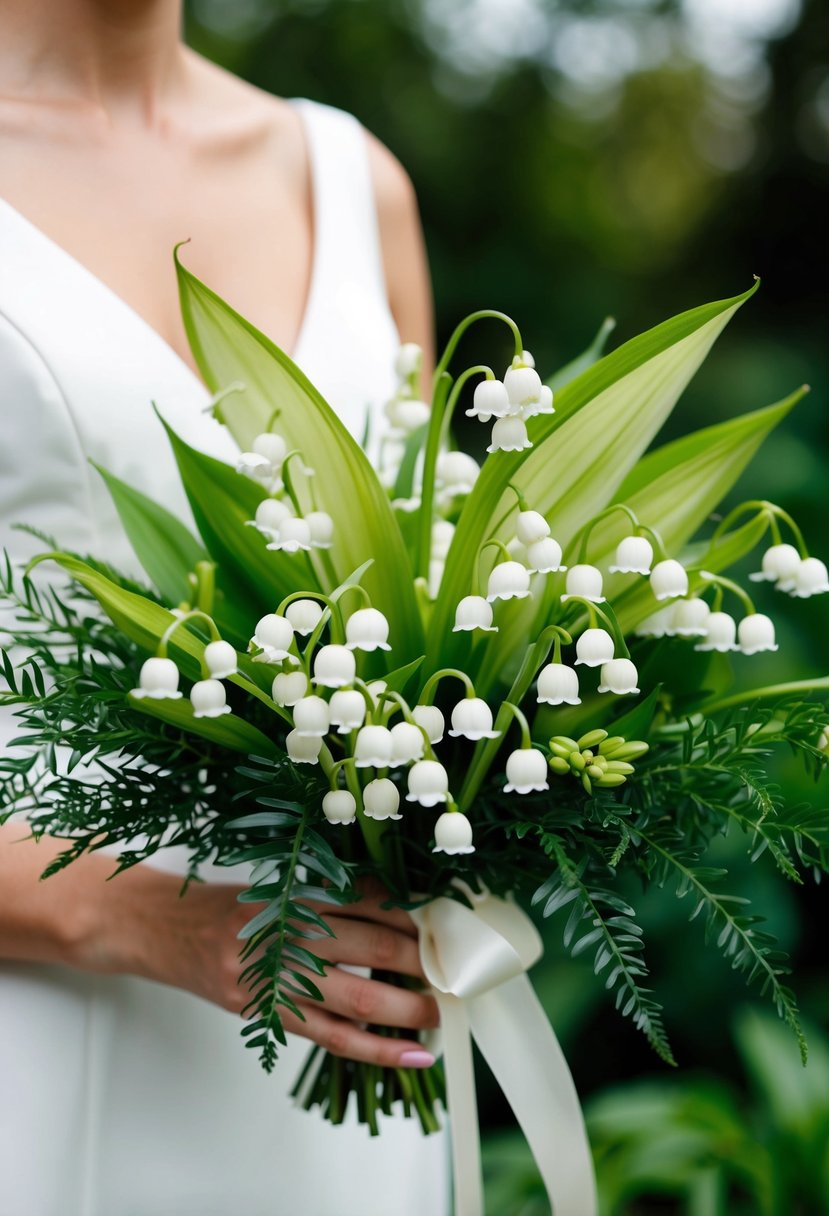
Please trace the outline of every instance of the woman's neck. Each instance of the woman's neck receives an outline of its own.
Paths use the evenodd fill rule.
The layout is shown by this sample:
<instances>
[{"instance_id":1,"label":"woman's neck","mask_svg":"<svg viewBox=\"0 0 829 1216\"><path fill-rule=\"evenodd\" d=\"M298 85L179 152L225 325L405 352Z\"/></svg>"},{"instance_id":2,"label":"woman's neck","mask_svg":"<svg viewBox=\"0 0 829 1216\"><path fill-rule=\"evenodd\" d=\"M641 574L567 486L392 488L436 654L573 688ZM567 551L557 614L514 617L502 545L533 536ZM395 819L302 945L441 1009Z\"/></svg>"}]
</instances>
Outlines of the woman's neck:
<instances>
[{"instance_id":1,"label":"woman's neck","mask_svg":"<svg viewBox=\"0 0 829 1216\"><path fill-rule=\"evenodd\" d=\"M171 100L185 87L187 56L181 38L181 0L58 0L4 0L0 17L0 94L20 100L50 104L89 104L113 119L131 118L153 124L163 103Z\"/></svg>"}]
</instances>

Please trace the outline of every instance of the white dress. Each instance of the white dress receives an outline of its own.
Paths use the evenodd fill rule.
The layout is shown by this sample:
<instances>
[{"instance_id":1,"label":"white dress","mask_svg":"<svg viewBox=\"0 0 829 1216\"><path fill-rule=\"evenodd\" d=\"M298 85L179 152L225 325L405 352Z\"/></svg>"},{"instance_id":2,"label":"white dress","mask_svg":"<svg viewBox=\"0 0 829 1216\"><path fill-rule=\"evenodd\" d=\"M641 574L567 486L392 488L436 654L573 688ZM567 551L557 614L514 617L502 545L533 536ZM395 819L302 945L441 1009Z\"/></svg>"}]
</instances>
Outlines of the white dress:
<instances>
[{"instance_id":1,"label":"white dress","mask_svg":"<svg viewBox=\"0 0 829 1216\"><path fill-rule=\"evenodd\" d=\"M93 975L39 964L0 964L0 1216L292 1216L442 1216L449 1209L445 1136L424 1137L413 1121L388 1120L377 1141L355 1123L333 1129L318 1116L294 1108L286 1094L306 1053L308 1041L295 1037L270 1078L240 1043L240 1019L182 991L132 977ZM167 343L112 291L5 202L0 201L0 541L14 556L27 557L38 545L9 526L19 520L54 534L62 545L133 570L134 560L101 480L86 460L89 456L190 521L165 438L150 409L151 398L187 442L230 461L235 450L225 431L202 411L209 397L203 385ZM364 132L350 114L298 99L311 156L315 226L312 284L294 358L357 436L362 432L367 404L377 409L393 388L392 360L398 338L387 304ZM0 725L7 740L15 729L8 712Z\"/></svg>"}]
</instances>

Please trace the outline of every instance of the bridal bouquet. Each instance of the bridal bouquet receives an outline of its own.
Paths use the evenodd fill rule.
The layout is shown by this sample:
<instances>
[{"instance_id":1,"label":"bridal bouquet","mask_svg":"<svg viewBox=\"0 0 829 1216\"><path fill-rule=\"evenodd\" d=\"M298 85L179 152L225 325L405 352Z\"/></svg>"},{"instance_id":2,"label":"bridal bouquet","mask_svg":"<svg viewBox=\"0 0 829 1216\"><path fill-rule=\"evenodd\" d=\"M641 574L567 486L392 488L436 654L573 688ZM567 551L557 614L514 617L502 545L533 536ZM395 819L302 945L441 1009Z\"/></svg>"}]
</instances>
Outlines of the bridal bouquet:
<instances>
[{"instance_id":1,"label":"bridal bouquet","mask_svg":"<svg viewBox=\"0 0 829 1216\"><path fill-rule=\"evenodd\" d=\"M372 874L419 920L425 970L439 998L458 1174L474 1168L470 1028L510 1098L561 1213L592 1211L589 1182L561 1184L573 1168L590 1174L572 1082L524 974L540 951L523 899L546 918L562 912L564 940L574 955L591 951L597 975L665 1061L673 1060L624 877L669 885L707 925L706 939L765 991L803 1044L796 1006L775 942L704 857L712 838L737 829L753 859L765 852L790 879L828 866L829 828L814 808L786 806L764 768L771 749L788 744L817 775L826 758L827 677L733 692L732 675L777 644L767 606L778 593L803 598L829 590L826 565L809 551L794 521L771 501L743 501L723 517L713 514L760 445L803 394L645 452L721 330L752 292L685 312L601 358L607 326L587 353L545 383L510 317L478 311L457 326L434 373L432 401L420 401L421 352L406 344L397 357L399 387L365 453L291 360L179 264L182 308L194 356L241 454L234 469L189 447L164 423L199 533L102 469L149 585L141 587L91 558L52 549L34 560L58 563L75 583L72 597L6 568L1 592L15 614L15 661L5 654L6 701L17 705L26 751L2 762L3 811L26 811L33 830L67 840L54 869L103 844L119 844L121 869L175 843L189 848L193 877L204 860L251 867L242 899L258 906L243 934L244 979L251 994L243 1036L270 1070L284 1041L281 1013L320 995L314 942L329 932L324 907L357 898L359 879ZM389 1070L338 1059L314 1047L295 1090L299 1102L339 1122L353 1091L359 1116L372 1129L398 1105L432 1131L444 1093L444 1070ZM453 372L463 332L478 322L505 328L515 354L505 371L480 364ZM453 447L451 422L460 407L483 428L484 463ZM757 550L752 592L724 572Z\"/></svg>"}]
</instances>

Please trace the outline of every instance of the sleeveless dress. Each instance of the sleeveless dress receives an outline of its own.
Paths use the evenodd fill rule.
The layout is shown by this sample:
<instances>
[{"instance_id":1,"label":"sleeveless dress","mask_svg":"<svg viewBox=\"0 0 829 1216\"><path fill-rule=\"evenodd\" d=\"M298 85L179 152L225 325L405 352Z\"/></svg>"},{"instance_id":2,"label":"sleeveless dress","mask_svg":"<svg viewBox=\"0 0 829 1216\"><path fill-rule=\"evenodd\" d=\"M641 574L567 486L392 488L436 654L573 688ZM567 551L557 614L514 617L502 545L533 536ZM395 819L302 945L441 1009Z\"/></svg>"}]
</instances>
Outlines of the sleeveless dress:
<instances>
[{"instance_id":1,"label":"sleeveless dress","mask_svg":"<svg viewBox=\"0 0 829 1216\"><path fill-rule=\"evenodd\" d=\"M424 1136L411 1120L387 1120L378 1140L355 1122L336 1128L293 1106L287 1094L309 1046L294 1035L270 1078L240 1042L241 1020L183 991L129 976L99 976L57 967L0 962L0 1216L262 1216L442 1216L449 1209L445 1135ZM21 521L53 534L64 547L101 556L126 572L136 565L102 481L86 461L89 456L191 522L169 448L150 406L151 399L187 442L231 462L236 449L226 432L204 412L208 391L173 349L119 297L7 203L0 203L0 543L16 558L25 558L41 546L9 526ZM377 410L393 389L392 359L399 339L388 308L364 131L350 114L305 99L295 99L309 146L314 202L314 257L310 292L294 358L357 437L363 429L367 404ZM8 710L0 723L0 743L17 733ZM162 855L156 864L179 869L179 858ZM225 869L208 873L209 880L232 881Z\"/></svg>"}]
</instances>

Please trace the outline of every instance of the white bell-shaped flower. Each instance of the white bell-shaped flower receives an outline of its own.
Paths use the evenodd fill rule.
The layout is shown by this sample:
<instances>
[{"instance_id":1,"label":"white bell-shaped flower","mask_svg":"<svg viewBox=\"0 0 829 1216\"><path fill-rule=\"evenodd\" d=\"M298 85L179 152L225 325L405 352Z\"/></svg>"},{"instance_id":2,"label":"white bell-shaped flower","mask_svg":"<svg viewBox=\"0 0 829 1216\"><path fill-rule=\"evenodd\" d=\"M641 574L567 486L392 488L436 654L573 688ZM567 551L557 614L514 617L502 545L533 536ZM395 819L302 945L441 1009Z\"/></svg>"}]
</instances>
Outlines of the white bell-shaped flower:
<instances>
[{"instance_id":1,"label":"white bell-shaped flower","mask_svg":"<svg viewBox=\"0 0 829 1216\"><path fill-rule=\"evenodd\" d=\"M530 573L526 567L515 561L503 561L493 567L488 577L487 594L487 599L490 603L498 599L507 600L514 598L526 598L530 593Z\"/></svg>"},{"instance_id":2,"label":"white bell-shaped flower","mask_svg":"<svg viewBox=\"0 0 829 1216\"><path fill-rule=\"evenodd\" d=\"M660 601L672 598L687 596L689 587L687 571L676 559L666 559L657 563L653 568L650 575L651 586L656 599Z\"/></svg>"},{"instance_id":3,"label":"white bell-shaped flower","mask_svg":"<svg viewBox=\"0 0 829 1216\"><path fill-rule=\"evenodd\" d=\"M372 652L378 649L388 651L392 648L388 645L389 623L383 613L373 608L364 608L356 611L348 619L345 626L346 636L346 644L349 649L358 649L368 652Z\"/></svg>"},{"instance_id":4,"label":"white bell-shaped flower","mask_svg":"<svg viewBox=\"0 0 829 1216\"><path fill-rule=\"evenodd\" d=\"M269 550L293 553L300 551L307 551L311 549L311 529L306 519L297 517L289 517L282 522L275 538L265 547Z\"/></svg>"},{"instance_id":5,"label":"white bell-shaped flower","mask_svg":"<svg viewBox=\"0 0 829 1216\"><path fill-rule=\"evenodd\" d=\"M367 683L367 689L375 705L383 693L388 690L387 682L381 679L375 679Z\"/></svg>"},{"instance_id":6,"label":"white bell-shaped flower","mask_svg":"<svg viewBox=\"0 0 829 1216\"><path fill-rule=\"evenodd\" d=\"M609 568L610 572L629 573L635 573L646 575L650 574L653 558L653 548L649 540L643 536L633 535L623 539L617 547L614 562Z\"/></svg>"},{"instance_id":7,"label":"white bell-shaped flower","mask_svg":"<svg viewBox=\"0 0 829 1216\"><path fill-rule=\"evenodd\" d=\"M316 600L308 599L300 599L292 601L286 608L285 615L290 622L295 633L304 636L309 636L319 624L324 611L323 605Z\"/></svg>"},{"instance_id":8,"label":"white bell-shaped flower","mask_svg":"<svg viewBox=\"0 0 829 1216\"><path fill-rule=\"evenodd\" d=\"M390 765L392 754L392 740L391 731L385 726L370 724L362 727L357 734L354 749L354 759L356 767L386 767Z\"/></svg>"},{"instance_id":9,"label":"white bell-shaped flower","mask_svg":"<svg viewBox=\"0 0 829 1216\"><path fill-rule=\"evenodd\" d=\"M454 536L455 528L450 521L443 519L438 519L433 522L431 533L431 557L436 559L443 560L447 557Z\"/></svg>"},{"instance_id":10,"label":"white bell-shaped flower","mask_svg":"<svg viewBox=\"0 0 829 1216\"><path fill-rule=\"evenodd\" d=\"M426 424L429 420L431 411L429 405L424 401L411 398L402 398L397 401L391 416L391 421L395 431L408 435Z\"/></svg>"},{"instance_id":11,"label":"white bell-shaped flower","mask_svg":"<svg viewBox=\"0 0 829 1216\"><path fill-rule=\"evenodd\" d=\"M431 744L437 744L444 738L445 720L442 711L434 705L417 705L412 710L412 716L419 727L425 730Z\"/></svg>"},{"instance_id":12,"label":"white bell-shaped flower","mask_svg":"<svg viewBox=\"0 0 829 1216\"><path fill-rule=\"evenodd\" d=\"M782 543L769 547L762 556L761 571L748 575L752 581L769 581L778 583L792 580L801 562L801 558L797 549L791 544Z\"/></svg>"},{"instance_id":13,"label":"white bell-shaped flower","mask_svg":"<svg viewBox=\"0 0 829 1216\"><path fill-rule=\"evenodd\" d=\"M561 663L552 662L545 665L539 673L537 687L537 703L555 705L566 704L575 705L580 704L578 673L572 668Z\"/></svg>"},{"instance_id":14,"label":"white bell-shaped flower","mask_svg":"<svg viewBox=\"0 0 829 1216\"><path fill-rule=\"evenodd\" d=\"M706 632L706 623L710 613L710 607L706 601L698 597L676 600L667 610L663 609L662 612L670 611L671 615L670 619L672 634L684 637L704 637Z\"/></svg>"},{"instance_id":15,"label":"white bell-shaped flower","mask_svg":"<svg viewBox=\"0 0 829 1216\"><path fill-rule=\"evenodd\" d=\"M467 697L456 704L451 713L451 728L448 733L453 737L464 737L474 741L484 738L499 738L500 732L493 730L493 716L490 707L481 698Z\"/></svg>"},{"instance_id":16,"label":"white bell-shaped flower","mask_svg":"<svg viewBox=\"0 0 829 1216\"><path fill-rule=\"evenodd\" d=\"M562 602L566 602L569 598L576 596L586 599L594 603L605 603L605 598L602 593L603 589L603 580L601 571L593 565L581 563L573 566L567 571L566 580L566 590L561 596Z\"/></svg>"},{"instance_id":17,"label":"white bell-shaped flower","mask_svg":"<svg viewBox=\"0 0 829 1216\"><path fill-rule=\"evenodd\" d=\"M258 621L251 645L260 649L261 653L254 656L255 661L268 662L280 662L286 660L295 663L299 662L289 651L294 638L293 628L289 620L284 616L271 613L266 615Z\"/></svg>"},{"instance_id":18,"label":"white bell-shaped flower","mask_svg":"<svg viewBox=\"0 0 829 1216\"><path fill-rule=\"evenodd\" d=\"M336 726L339 734L346 734L353 730L359 729L364 723L366 714L366 703L364 697L359 691L346 689L338 689L332 695L329 704L329 720L332 727Z\"/></svg>"},{"instance_id":19,"label":"white bell-shaped flower","mask_svg":"<svg viewBox=\"0 0 829 1216\"><path fill-rule=\"evenodd\" d=\"M585 665L591 667L601 666L614 658L614 641L612 636L605 630L601 628L588 628L576 639L576 665Z\"/></svg>"},{"instance_id":20,"label":"white bell-shaped flower","mask_svg":"<svg viewBox=\"0 0 829 1216\"><path fill-rule=\"evenodd\" d=\"M445 562L441 559L432 559L429 563L429 569L427 581L427 591L428 595L431 600L436 600L439 594L441 584L445 568Z\"/></svg>"},{"instance_id":21,"label":"white bell-shaped flower","mask_svg":"<svg viewBox=\"0 0 829 1216\"><path fill-rule=\"evenodd\" d=\"M418 760L408 771L406 800L430 807L446 802L448 797L448 775L443 765L435 760Z\"/></svg>"},{"instance_id":22,"label":"white bell-shaped flower","mask_svg":"<svg viewBox=\"0 0 829 1216\"><path fill-rule=\"evenodd\" d=\"M673 602L644 618L635 628L635 634L640 637L661 638L667 636L674 636L673 623L675 606Z\"/></svg>"},{"instance_id":23,"label":"white bell-shaped flower","mask_svg":"<svg viewBox=\"0 0 829 1216\"><path fill-rule=\"evenodd\" d=\"M498 451L520 451L533 446L528 437L526 425L522 418L515 416L507 416L496 420L492 429L491 442L486 451L492 453Z\"/></svg>"},{"instance_id":24,"label":"white bell-shaped flower","mask_svg":"<svg viewBox=\"0 0 829 1216\"><path fill-rule=\"evenodd\" d=\"M472 406L466 412L467 416L474 417L483 422L488 422L492 417L499 418L505 416L510 411L510 402L505 385L497 379L487 379L480 382L475 389Z\"/></svg>"},{"instance_id":25,"label":"white bell-shaped flower","mask_svg":"<svg viewBox=\"0 0 829 1216\"><path fill-rule=\"evenodd\" d=\"M400 820L402 816L399 811L400 803L400 796L398 788L390 778L376 778L368 783L363 790L363 801L364 813L367 818L378 820Z\"/></svg>"},{"instance_id":26,"label":"white bell-shaped flower","mask_svg":"<svg viewBox=\"0 0 829 1216\"><path fill-rule=\"evenodd\" d=\"M477 630L488 632L497 632L497 627L493 625L493 610L491 604L482 596L470 595L463 598L457 605L453 632L467 632Z\"/></svg>"},{"instance_id":27,"label":"white bell-shaped flower","mask_svg":"<svg viewBox=\"0 0 829 1216\"><path fill-rule=\"evenodd\" d=\"M553 391L551 387L543 383L537 398L521 407L521 415L525 419L541 415L551 415L555 413L553 402Z\"/></svg>"},{"instance_id":28,"label":"white bell-shaped flower","mask_svg":"<svg viewBox=\"0 0 829 1216\"><path fill-rule=\"evenodd\" d=\"M309 686L307 676L303 670L281 673L275 676L272 685L272 700L281 707L291 707L306 695Z\"/></svg>"},{"instance_id":29,"label":"white bell-shaped flower","mask_svg":"<svg viewBox=\"0 0 829 1216\"><path fill-rule=\"evenodd\" d=\"M259 435L253 440L252 451L267 460L271 466L274 474L278 473L284 462L288 449L285 439L279 434L268 432Z\"/></svg>"},{"instance_id":30,"label":"white bell-shaped flower","mask_svg":"<svg viewBox=\"0 0 829 1216\"><path fill-rule=\"evenodd\" d=\"M353 652L345 646L337 644L329 644L320 648L314 657L313 676L314 681L317 685L333 688L341 688L353 683L356 675L356 661Z\"/></svg>"},{"instance_id":31,"label":"white bell-shaped flower","mask_svg":"<svg viewBox=\"0 0 829 1216\"><path fill-rule=\"evenodd\" d=\"M231 709L226 702L226 689L219 679L209 678L194 683L190 693L190 700L195 718L214 718L230 713Z\"/></svg>"},{"instance_id":32,"label":"white bell-shaped flower","mask_svg":"<svg viewBox=\"0 0 829 1216\"><path fill-rule=\"evenodd\" d=\"M391 766L396 767L420 760L423 756L425 748L425 740L423 732L416 724L406 721L400 721L391 727L392 747Z\"/></svg>"},{"instance_id":33,"label":"white bell-shaped flower","mask_svg":"<svg viewBox=\"0 0 829 1216\"><path fill-rule=\"evenodd\" d=\"M346 825L355 822L357 807L356 800L350 791L344 789L328 790L322 801L322 810L327 821L332 824Z\"/></svg>"},{"instance_id":34,"label":"white bell-shaped flower","mask_svg":"<svg viewBox=\"0 0 829 1216\"><path fill-rule=\"evenodd\" d=\"M238 668L237 654L233 646L225 640L216 640L206 646L204 652L204 660L211 677L218 679L223 679L237 673Z\"/></svg>"},{"instance_id":35,"label":"white bell-shaped flower","mask_svg":"<svg viewBox=\"0 0 829 1216\"><path fill-rule=\"evenodd\" d=\"M760 613L754 613L746 616L739 621L737 634L739 649L744 655L751 655L764 651L778 651L778 645L776 645L774 624L768 616Z\"/></svg>"},{"instance_id":36,"label":"white bell-shaped flower","mask_svg":"<svg viewBox=\"0 0 829 1216\"><path fill-rule=\"evenodd\" d=\"M436 464L436 483L446 497L469 494L475 484L480 473L480 467L474 459L463 451L443 451L438 457Z\"/></svg>"},{"instance_id":37,"label":"white bell-shaped flower","mask_svg":"<svg viewBox=\"0 0 829 1216\"><path fill-rule=\"evenodd\" d=\"M132 690L133 697L156 700L165 699L181 699L182 693L178 690L179 672L175 663L170 658L152 657L144 661L140 670L138 687Z\"/></svg>"},{"instance_id":38,"label":"white bell-shaped flower","mask_svg":"<svg viewBox=\"0 0 829 1216\"><path fill-rule=\"evenodd\" d=\"M531 571L538 573L546 573L563 571L567 569L562 563L562 550L560 545L553 537L549 536L533 543L527 549L527 563Z\"/></svg>"},{"instance_id":39,"label":"white bell-shaped flower","mask_svg":"<svg viewBox=\"0 0 829 1216\"><path fill-rule=\"evenodd\" d=\"M300 736L326 736L330 726L329 705L325 699L315 694L311 694L297 701L293 708L293 718L294 726Z\"/></svg>"},{"instance_id":40,"label":"white bell-shaped flower","mask_svg":"<svg viewBox=\"0 0 829 1216\"><path fill-rule=\"evenodd\" d=\"M505 373L504 382L510 404L513 409L523 411L530 408L539 401L541 397L542 383L537 371L532 366L517 366L512 365Z\"/></svg>"},{"instance_id":41,"label":"white bell-shaped flower","mask_svg":"<svg viewBox=\"0 0 829 1216\"><path fill-rule=\"evenodd\" d=\"M515 792L521 794L549 790L547 777L548 771L547 761L543 753L531 747L514 750L507 759L506 764L507 783L504 788L505 793Z\"/></svg>"},{"instance_id":42,"label":"white bell-shaped flower","mask_svg":"<svg viewBox=\"0 0 829 1216\"><path fill-rule=\"evenodd\" d=\"M243 452L237 457L236 468L237 472L255 481L262 483L270 483L274 475L274 471L270 461L264 456L255 452Z\"/></svg>"},{"instance_id":43,"label":"white bell-shaped flower","mask_svg":"<svg viewBox=\"0 0 829 1216\"><path fill-rule=\"evenodd\" d=\"M254 526L264 535L272 539L278 535L279 528L285 520L293 516L293 511L290 505L284 500L266 497L257 505L254 521L246 521L249 525Z\"/></svg>"},{"instance_id":44,"label":"white bell-shaped flower","mask_svg":"<svg viewBox=\"0 0 829 1216\"><path fill-rule=\"evenodd\" d=\"M391 501L391 505L393 509L409 514L419 509L422 500L418 495L406 498L396 498ZM391 486L387 488L393 488L393 481Z\"/></svg>"},{"instance_id":45,"label":"white bell-shaped flower","mask_svg":"<svg viewBox=\"0 0 829 1216\"><path fill-rule=\"evenodd\" d=\"M618 695L631 694L638 694L640 690L637 685L638 673L635 665L630 659L622 657L612 659L604 663L601 668L598 692L603 693L611 692Z\"/></svg>"},{"instance_id":46,"label":"white bell-shaped flower","mask_svg":"<svg viewBox=\"0 0 829 1216\"><path fill-rule=\"evenodd\" d=\"M729 614L722 612L710 612L707 618L704 637L693 649L704 652L711 651L717 651L721 653L729 652L737 649L736 642L736 622Z\"/></svg>"},{"instance_id":47,"label":"white bell-shaped flower","mask_svg":"<svg viewBox=\"0 0 829 1216\"><path fill-rule=\"evenodd\" d=\"M332 517L325 511L311 511L304 518L310 532L310 542L313 548L329 549L332 544L334 529L334 523Z\"/></svg>"},{"instance_id":48,"label":"white bell-shaped flower","mask_svg":"<svg viewBox=\"0 0 829 1216\"><path fill-rule=\"evenodd\" d=\"M449 811L441 814L435 824L435 844L432 851L436 853L442 852L452 855L471 853L475 851L472 841L473 837L472 826L466 815L458 811Z\"/></svg>"},{"instance_id":49,"label":"white bell-shaped flower","mask_svg":"<svg viewBox=\"0 0 829 1216\"><path fill-rule=\"evenodd\" d=\"M528 547L550 536L551 529L547 521L541 513L533 510L520 511L516 521L516 536L521 543Z\"/></svg>"},{"instance_id":50,"label":"white bell-shaped flower","mask_svg":"<svg viewBox=\"0 0 829 1216\"><path fill-rule=\"evenodd\" d=\"M300 735L298 731L294 729L287 733L285 742L287 754L294 763L318 764L323 741L320 736Z\"/></svg>"},{"instance_id":51,"label":"white bell-shaped flower","mask_svg":"<svg viewBox=\"0 0 829 1216\"><path fill-rule=\"evenodd\" d=\"M405 380L417 374L422 366L423 354L421 347L413 342L406 342L399 347L395 357L394 368L397 377L401 380Z\"/></svg>"},{"instance_id":52,"label":"white bell-shaped flower","mask_svg":"<svg viewBox=\"0 0 829 1216\"><path fill-rule=\"evenodd\" d=\"M792 596L799 598L806 598L829 591L829 577L826 564L818 558L808 557L801 561L793 577L793 586L790 592Z\"/></svg>"}]
</instances>

